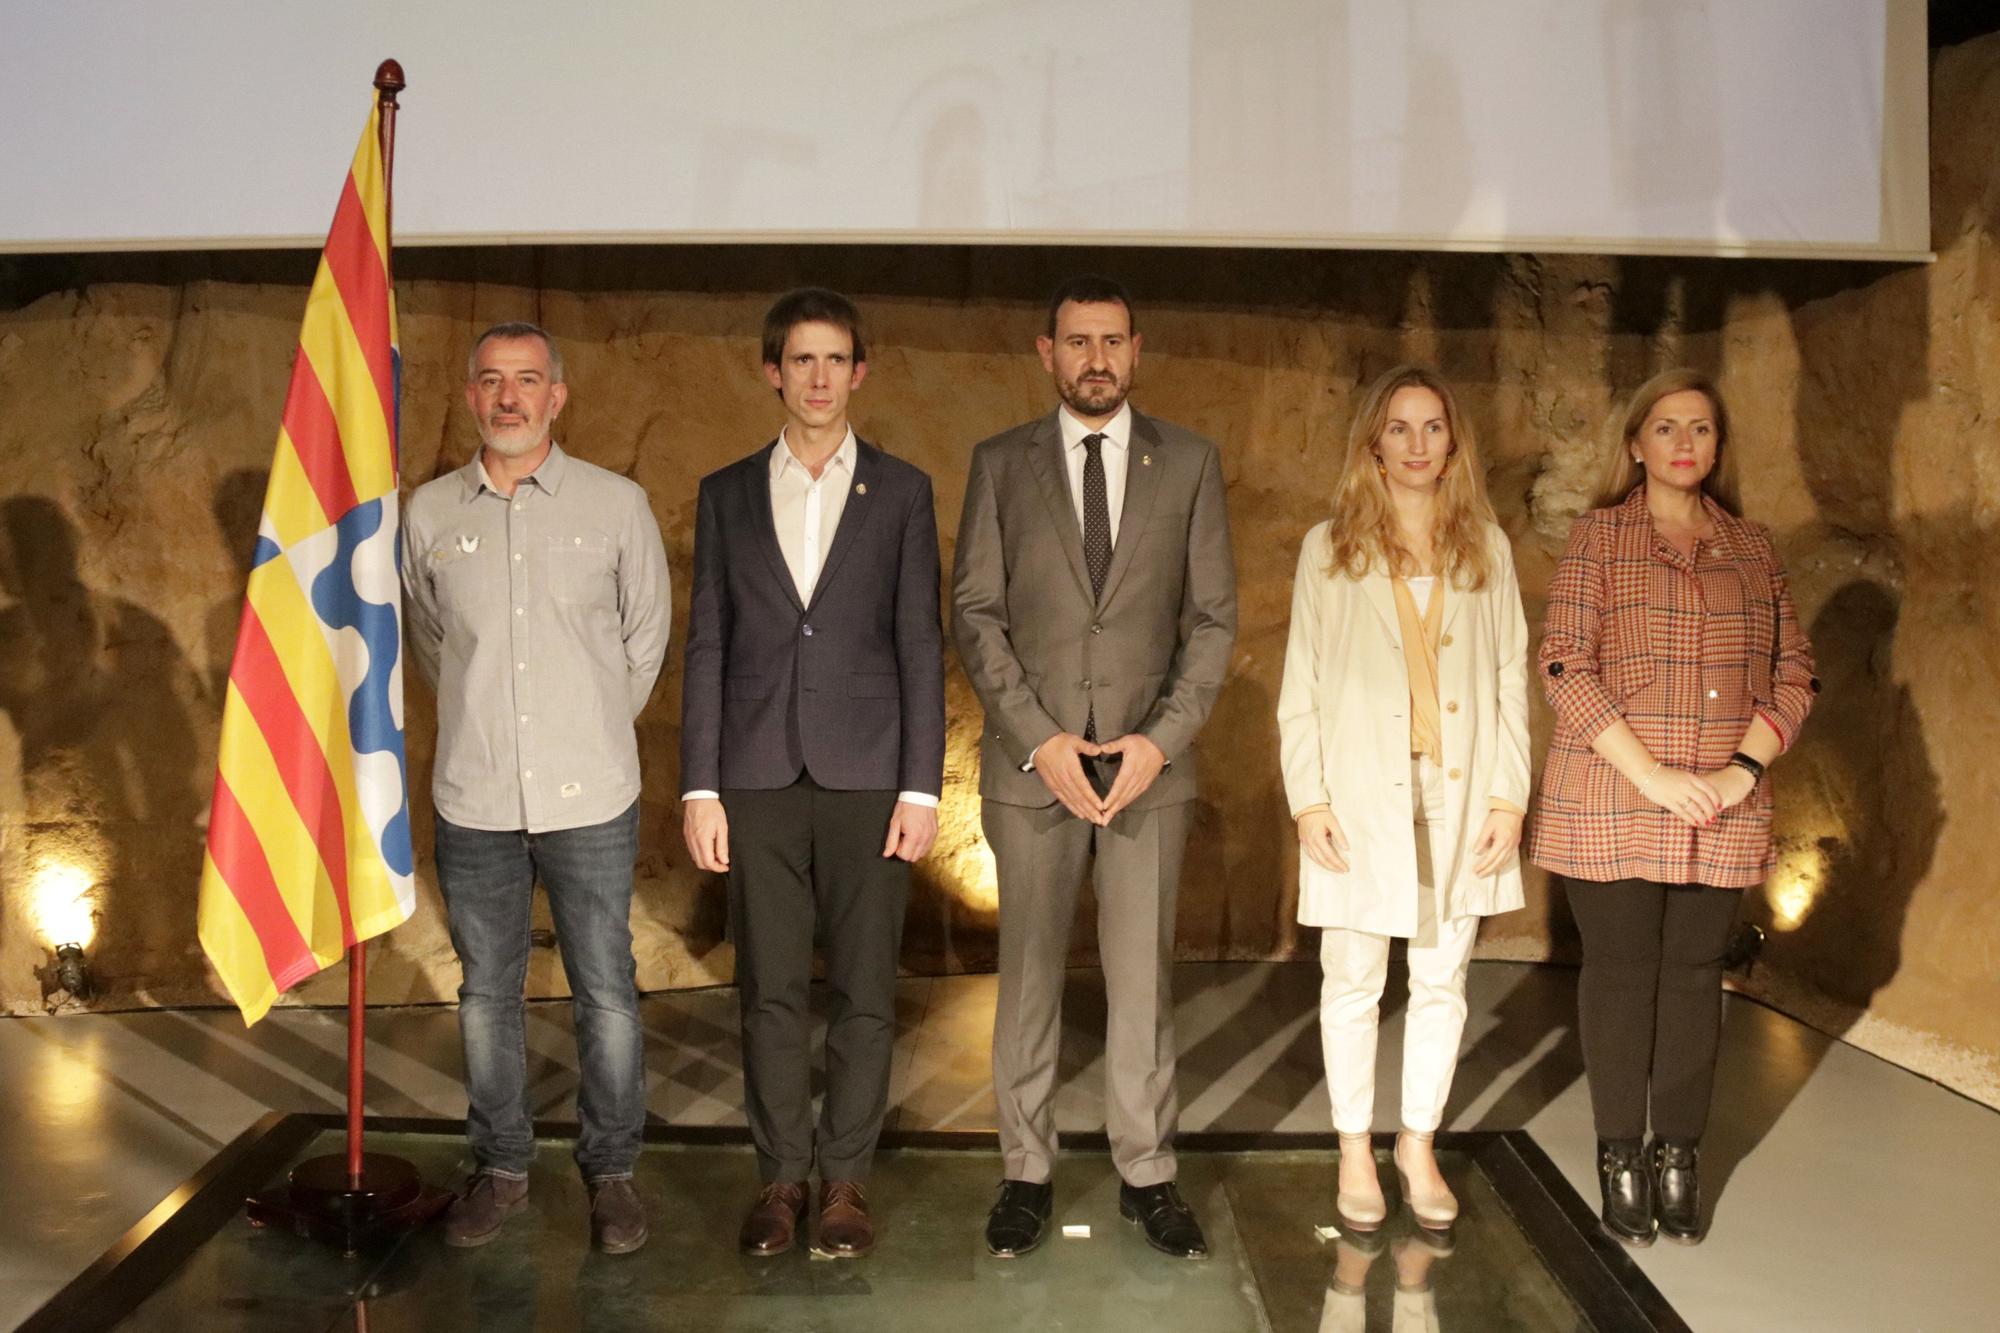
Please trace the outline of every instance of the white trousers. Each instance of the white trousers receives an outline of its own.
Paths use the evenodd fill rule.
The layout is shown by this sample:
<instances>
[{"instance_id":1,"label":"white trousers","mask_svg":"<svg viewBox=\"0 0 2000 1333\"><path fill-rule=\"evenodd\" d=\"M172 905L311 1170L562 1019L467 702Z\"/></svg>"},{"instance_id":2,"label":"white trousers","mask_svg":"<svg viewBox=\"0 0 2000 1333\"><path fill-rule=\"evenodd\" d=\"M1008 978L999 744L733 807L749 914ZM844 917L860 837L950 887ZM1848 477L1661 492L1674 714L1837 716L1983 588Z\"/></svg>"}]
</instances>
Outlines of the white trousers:
<instances>
[{"instance_id":1,"label":"white trousers","mask_svg":"<svg viewBox=\"0 0 2000 1333\"><path fill-rule=\"evenodd\" d=\"M1432 868L1431 824L1442 810L1443 777L1429 759L1413 760L1413 827L1418 861L1418 932L1408 945L1409 998L1405 1016L1402 1080L1401 1127L1418 1132L1435 1131L1440 1125L1455 1068L1467 1010L1464 986L1479 919L1475 916L1442 918ZM1348 1135L1368 1133L1373 1126L1379 1004L1386 980L1390 936L1329 926L1322 931L1321 1035L1335 1129Z\"/></svg>"}]
</instances>

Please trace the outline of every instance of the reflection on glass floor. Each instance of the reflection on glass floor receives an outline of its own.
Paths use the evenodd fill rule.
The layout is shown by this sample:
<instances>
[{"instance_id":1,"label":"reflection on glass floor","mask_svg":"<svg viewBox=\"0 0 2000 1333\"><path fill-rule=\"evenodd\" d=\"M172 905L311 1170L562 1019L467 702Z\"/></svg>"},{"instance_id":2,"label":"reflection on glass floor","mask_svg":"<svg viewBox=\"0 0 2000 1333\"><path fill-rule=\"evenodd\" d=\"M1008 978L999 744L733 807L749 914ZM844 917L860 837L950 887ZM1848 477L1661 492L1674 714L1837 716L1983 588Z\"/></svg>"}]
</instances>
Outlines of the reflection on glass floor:
<instances>
[{"instance_id":1,"label":"reflection on glass floor","mask_svg":"<svg viewBox=\"0 0 2000 1333\"><path fill-rule=\"evenodd\" d=\"M653 1225L650 1243L635 1255L611 1259L588 1248L586 1199L561 1140L542 1143L529 1205L484 1249L448 1249L435 1226L385 1252L353 1258L293 1235L251 1228L239 1213L199 1245L121 1327L225 1332L231 1330L676 1330L834 1333L839 1330L1088 1330L1092 1333L1260 1330L1564 1330L1631 1326L1592 1321L1549 1264L1550 1236L1528 1237L1482 1166L1462 1150L1439 1153L1463 1214L1447 1242L1421 1237L1405 1211L1373 1238L1321 1237L1315 1227L1331 1225L1335 1152L1286 1149L1182 1152L1180 1184L1206 1227L1213 1255L1207 1262L1176 1261L1153 1252L1117 1212L1117 1178L1105 1152L1067 1151L1058 1169L1055 1226L1088 1226L1088 1239L1053 1235L1036 1254L1000 1262L985 1254L981 1227L998 1178L997 1156L986 1150L911 1147L881 1152L870 1191L880 1236L877 1252L863 1261L822 1260L801 1249L768 1261L738 1255L733 1238L754 1189L755 1164L747 1146L649 1143L636 1173ZM463 1142L442 1133L371 1133L370 1150L408 1156L431 1182L454 1184ZM339 1133L317 1134L298 1156L338 1151ZM1392 1205L1395 1176L1382 1153ZM1574 1255L1582 1240L1558 1236Z\"/></svg>"}]
</instances>

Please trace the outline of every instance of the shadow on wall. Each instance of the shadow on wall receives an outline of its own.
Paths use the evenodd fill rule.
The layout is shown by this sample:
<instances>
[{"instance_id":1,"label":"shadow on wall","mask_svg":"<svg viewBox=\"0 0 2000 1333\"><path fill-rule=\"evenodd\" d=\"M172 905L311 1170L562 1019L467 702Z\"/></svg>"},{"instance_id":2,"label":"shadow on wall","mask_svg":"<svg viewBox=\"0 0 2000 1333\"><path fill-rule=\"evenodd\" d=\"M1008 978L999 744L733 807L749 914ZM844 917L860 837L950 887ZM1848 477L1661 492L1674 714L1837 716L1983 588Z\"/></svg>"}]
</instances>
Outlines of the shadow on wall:
<instances>
[{"instance_id":1,"label":"shadow on wall","mask_svg":"<svg viewBox=\"0 0 2000 1333\"><path fill-rule=\"evenodd\" d=\"M26 921L48 947L82 936L100 995L127 999L160 978L186 971L178 956L192 947L195 895L201 856L197 747L189 710L200 689L193 669L164 623L133 603L90 591L79 575L79 532L57 504L41 496L16 496L0 502L0 588L14 603L0 614L0 706L19 735L24 803L19 860L27 876ZM53 978L44 976L44 997L53 991Z\"/></svg>"},{"instance_id":2,"label":"shadow on wall","mask_svg":"<svg viewBox=\"0 0 2000 1333\"><path fill-rule=\"evenodd\" d=\"M244 602L244 592L251 570L270 473L267 469L239 469L228 474L218 486L212 502L212 512L237 575L229 592L214 603L204 621L204 667L210 700L218 715L225 699Z\"/></svg>"},{"instance_id":3,"label":"shadow on wall","mask_svg":"<svg viewBox=\"0 0 2000 1333\"><path fill-rule=\"evenodd\" d=\"M1892 674L1904 593L1898 585L1907 551L1925 540L1896 521L1894 457L1905 408L1929 396L1931 317L1929 276L1919 271L1896 275L1834 312L1792 311L1799 369L1792 415L1804 478L1815 502L1816 522L1776 537L1796 595L1828 565L1852 567L1858 575L1827 594L1807 623L1822 689L1794 752L1776 767L1779 867L1762 894L1747 895L1743 914L1770 933L1761 967L1802 983L1831 1003L1803 1016L1838 1039L1851 1030L1902 967L1902 941L1911 898L1933 862L1943 824L1939 782L1911 694ZM1737 1163L1754 1151L1813 1074L1829 1044L1815 1044L1781 1071L1771 1071L1746 1104L1754 1112L1717 1126L1710 1149L1719 1197Z\"/></svg>"},{"instance_id":4,"label":"shadow on wall","mask_svg":"<svg viewBox=\"0 0 2000 1333\"><path fill-rule=\"evenodd\" d=\"M1930 764L1923 725L1908 688L1892 677L1892 652L1900 608L1896 594L1879 583L1863 580L1848 584L1829 599L1811 625L1824 689L1809 732L1801 739L1794 762L1817 787L1829 823L1800 853L1805 866L1781 873L1770 889L1771 911L1779 928L1797 923L1778 940L1777 959L1845 1011L1844 1034L1902 967L1902 931L1914 890L1929 871L1944 823L1938 776Z\"/></svg>"}]
</instances>

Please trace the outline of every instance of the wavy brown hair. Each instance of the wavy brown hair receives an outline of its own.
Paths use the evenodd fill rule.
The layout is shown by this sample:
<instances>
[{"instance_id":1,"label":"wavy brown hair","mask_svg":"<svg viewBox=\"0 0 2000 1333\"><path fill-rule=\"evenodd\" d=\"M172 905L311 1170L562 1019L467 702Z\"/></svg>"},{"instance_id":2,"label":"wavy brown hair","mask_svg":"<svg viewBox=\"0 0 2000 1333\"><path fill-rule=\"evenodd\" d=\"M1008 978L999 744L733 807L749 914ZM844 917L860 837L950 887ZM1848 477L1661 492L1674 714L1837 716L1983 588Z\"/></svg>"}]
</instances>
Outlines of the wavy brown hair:
<instances>
[{"instance_id":1,"label":"wavy brown hair","mask_svg":"<svg viewBox=\"0 0 2000 1333\"><path fill-rule=\"evenodd\" d=\"M1492 572L1486 525L1497 522L1487 494L1473 430L1457 406L1451 387L1435 372L1419 365L1397 365L1376 379L1365 392L1350 427L1342 471L1334 492L1332 517L1328 531L1329 575L1358 579L1377 569L1400 577L1418 574L1415 559L1403 544L1385 479L1374 450L1385 428L1393 394L1410 386L1430 390L1442 402L1451 445L1437 489L1432 545L1438 573L1455 586L1473 590L1484 588Z\"/></svg>"},{"instance_id":2,"label":"wavy brown hair","mask_svg":"<svg viewBox=\"0 0 2000 1333\"><path fill-rule=\"evenodd\" d=\"M1609 444L1603 462L1600 483L1591 508L1613 507L1621 504L1644 479L1644 465L1632 457L1631 448L1657 403L1666 396L1685 391L1701 392L1709 402L1716 435L1716 459L1700 488L1732 516L1743 516L1726 405L1711 377L1690 368L1673 368L1657 374L1638 387L1629 398L1616 436Z\"/></svg>"}]
</instances>

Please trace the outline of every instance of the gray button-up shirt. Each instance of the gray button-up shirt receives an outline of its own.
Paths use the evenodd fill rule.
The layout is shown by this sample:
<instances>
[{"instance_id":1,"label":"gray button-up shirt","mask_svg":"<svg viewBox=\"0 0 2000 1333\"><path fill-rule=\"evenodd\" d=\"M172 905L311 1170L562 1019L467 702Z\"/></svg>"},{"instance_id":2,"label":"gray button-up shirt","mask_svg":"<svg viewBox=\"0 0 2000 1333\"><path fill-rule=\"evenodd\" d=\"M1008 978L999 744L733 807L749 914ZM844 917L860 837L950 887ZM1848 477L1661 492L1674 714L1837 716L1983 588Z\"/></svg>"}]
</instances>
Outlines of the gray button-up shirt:
<instances>
[{"instance_id":1,"label":"gray button-up shirt","mask_svg":"<svg viewBox=\"0 0 2000 1333\"><path fill-rule=\"evenodd\" d=\"M545 832L602 823L620 814L639 796L640 776L634 720L654 687L668 644L671 616L669 574L661 537L642 488L613 473L569 456L553 443L547 459L507 497L493 489L476 454L466 466L415 490L402 526L407 639L412 657L438 695L439 735L432 787L436 810L450 822L473 829Z\"/></svg>"}]
</instances>

